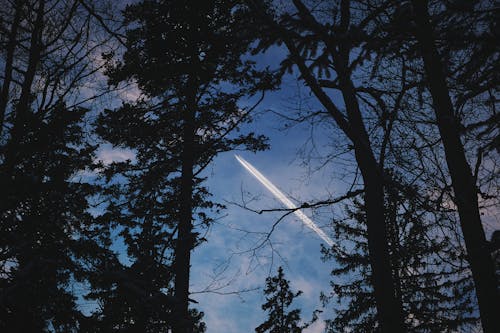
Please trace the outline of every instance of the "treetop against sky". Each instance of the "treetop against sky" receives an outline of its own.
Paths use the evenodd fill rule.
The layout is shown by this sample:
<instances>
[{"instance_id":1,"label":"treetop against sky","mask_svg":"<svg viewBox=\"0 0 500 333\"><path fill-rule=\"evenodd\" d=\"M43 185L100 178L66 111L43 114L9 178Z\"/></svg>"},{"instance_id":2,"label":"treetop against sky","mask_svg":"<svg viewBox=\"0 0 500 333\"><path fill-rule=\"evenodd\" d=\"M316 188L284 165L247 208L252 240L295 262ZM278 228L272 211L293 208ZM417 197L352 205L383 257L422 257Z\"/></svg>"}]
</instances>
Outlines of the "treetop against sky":
<instances>
[{"instance_id":1,"label":"treetop against sky","mask_svg":"<svg viewBox=\"0 0 500 333\"><path fill-rule=\"evenodd\" d=\"M497 268L491 254L498 250L498 242L488 241L499 228L498 182L499 124L496 110L498 90L498 15L493 1L324 1L210 0L199 2L175 0L113 1L74 0L14 0L0 6L0 286L0 330L8 332L148 332L183 333L271 331L293 326L294 332L498 331Z\"/></svg>"}]
</instances>

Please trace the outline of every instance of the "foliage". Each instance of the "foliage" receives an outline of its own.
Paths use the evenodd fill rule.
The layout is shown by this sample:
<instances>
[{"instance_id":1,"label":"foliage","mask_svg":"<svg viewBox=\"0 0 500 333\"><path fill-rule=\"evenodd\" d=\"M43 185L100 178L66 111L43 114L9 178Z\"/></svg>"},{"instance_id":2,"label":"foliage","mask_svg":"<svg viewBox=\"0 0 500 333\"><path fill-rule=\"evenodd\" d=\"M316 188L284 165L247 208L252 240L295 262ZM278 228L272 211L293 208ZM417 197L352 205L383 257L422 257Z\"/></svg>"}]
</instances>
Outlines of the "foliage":
<instances>
[{"instance_id":1,"label":"foliage","mask_svg":"<svg viewBox=\"0 0 500 333\"><path fill-rule=\"evenodd\" d=\"M106 110L97 120L97 134L115 146L134 150L135 160L110 165L103 172L109 181L119 178L119 182L109 188L110 205L104 218L112 225L119 229L126 245L130 267L123 268L131 278L126 279L142 291L144 302L151 303L150 312L139 322L134 316L142 316L142 302L128 306L132 319L122 320L144 328L143 321L152 323L149 332L167 330L169 326L182 320L180 302L188 302L188 294L176 289L182 279L185 285L190 278L180 266L189 267L189 252L204 240L199 235L201 230L209 226L213 218L224 206L211 201L208 189L203 186L203 171L219 153L237 149L261 150L267 148L264 137L253 133L233 135L242 124L250 121L251 107L245 108L238 105L241 98L253 95L269 85L269 76L264 72L255 70L253 62L242 60L251 42L243 12L237 1L206 1L200 4L181 1L145 1L128 6L124 12L125 22L128 26L125 52L122 59L107 70L111 85L130 80L137 84L143 97L135 102L126 103L114 110ZM121 288L113 291L119 299L137 299L132 289ZM114 317L116 312L108 313L104 306L101 317ZM106 297L101 302L110 302Z\"/></svg>"},{"instance_id":2,"label":"foliage","mask_svg":"<svg viewBox=\"0 0 500 333\"><path fill-rule=\"evenodd\" d=\"M267 332L272 333L283 333L287 332L294 333L301 333L306 326L301 325L300 309L288 310L295 298L301 295L302 291L294 292L290 289L289 282L285 277L282 267L278 267L278 275L266 278L266 287L263 292L266 296L266 301L262 306L262 310L268 312L268 319L254 330L258 333L263 333Z\"/></svg>"},{"instance_id":3,"label":"foliage","mask_svg":"<svg viewBox=\"0 0 500 333\"><path fill-rule=\"evenodd\" d=\"M25 134L22 142L18 143L19 152L15 169L9 174L2 173L2 222L1 226L2 272L0 282L2 290L2 301L0 325L4 331L46 331L51 327L57 331L69 332L76 328L80 318L76 303L76 296L69 287L86 276L85 262L99 252L99 248L92 238L92 231L95 227L92 217L87 211L87 197L95 193L97 188L74 178L76 173L90 165L94 147L83 143L81 120L86 110L67 110L64 105L60 105L42 121L33 116L25 126Z\"/></svg>"},{"instance_id":4,"label":"foliage","mask_svg":"<svg viewBox=\"0 0 500 333\"><path fill-rule=\"evenodd\" d=\"M408 332L447 332L451 330L468 330L477 325L477 309L474 304L473 282L468 273L464 250L452 245L458 241L453 239L454 230L448 230L450 223L450 216L445 210L430 209L431 200L423 201L417 197L418 189L413 186L406 185L401 177L393 176L398 187L387 186L385 197L385 203L388 208L386 219L391 222L387 237L390 242L390 251L392 274L397 282L398 297L402 300L406 328ZM378 324L372 288L371 275L366 237L365 215L361 204L355 201L351 207L347 206L348 215L345 220L335 220L334 227L336 238L342 242L342 246L323 250L325 260L333 260L337 263L332 272L332 293L322 295L323 304L333 304L334 317L327 324L329 333L351 329L355 331L372 331Z\"/></svg>"},{"instance_id":5,"label":"foliage","mask_svg":"<svg viewBox=\"0 0 500 333\"><path fill-rule=\"evenodd\" d=\"M83 96L82 87L97 72L91 57L101 44L101 38L93 38L91 48L89 35L98 31L92 16L75 1L42 0L26 1L3 1L0 10L0 61L2 68L0 78L0 330L7 332L75 332L84 320L77 299L89 273L88 263L103 253L97 236L99 227L89 212L89 199L99 191L99 185L89 183L87 175L93 171L96 145L89 143L85 120L90 110L81 107L82 100L92 101L93 96Z\"/></svg>"}]
</instances>

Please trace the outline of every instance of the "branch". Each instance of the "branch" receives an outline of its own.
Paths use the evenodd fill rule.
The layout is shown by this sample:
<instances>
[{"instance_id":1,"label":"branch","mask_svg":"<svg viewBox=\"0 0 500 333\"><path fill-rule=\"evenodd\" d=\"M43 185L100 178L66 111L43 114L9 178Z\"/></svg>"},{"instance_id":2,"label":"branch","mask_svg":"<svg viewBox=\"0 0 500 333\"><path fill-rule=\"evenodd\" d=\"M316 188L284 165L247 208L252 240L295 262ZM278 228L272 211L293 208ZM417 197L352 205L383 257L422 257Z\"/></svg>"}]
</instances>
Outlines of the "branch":
<instances>
[{"instance_id":1,"label":"branch","mask_svg":"<svg viewBox=\"0 0 500 333\"><path fill-rule=\"evenodd\" d=\"M89 13L91 15L99 22L104 30L111 35L116 38L119 43L123 46L127 46L124 40L127 37L122 34L117 33L119 32L114 31L110 28L108 26L103 17L100 15L83 0L79 0L79 1L82 5Z\"/></svg>"}]
</instances>

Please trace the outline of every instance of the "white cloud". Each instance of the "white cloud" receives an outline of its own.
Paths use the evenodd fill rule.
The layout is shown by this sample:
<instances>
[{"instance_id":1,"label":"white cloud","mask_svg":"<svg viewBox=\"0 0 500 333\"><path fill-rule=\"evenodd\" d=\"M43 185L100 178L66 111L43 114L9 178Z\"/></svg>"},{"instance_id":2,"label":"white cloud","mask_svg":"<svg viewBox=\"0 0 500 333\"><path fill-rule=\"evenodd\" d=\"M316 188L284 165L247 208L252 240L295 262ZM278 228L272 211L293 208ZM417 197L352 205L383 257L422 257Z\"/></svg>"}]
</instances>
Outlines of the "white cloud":
<instances>
[{"instance_id":1,"label":"white cloud","mask_svg":"<svg viewBox=\"0 0 500 333\"><path fill-rule=\"evenodd\" d=\"M299 276L294 279L291 283L293 287L294 290L300 290L304 293L300 296L306 298L309 300L317 296L317 285L316 281L312 282L311 281L306 279L302 276Z\"/></svg>"},{"instance_id":2,"label":"white cloud","mask_svg":"<svg viewBox=\"0 0 500 333\"><path fill-rule=\"evenodd\" d=\"M123 162L127 160L135 161L136 154L133 150L129 149L113 147L109 144L105 144L98 150L97 155L97 160L102 162L104 165L108 165L114 162Z\"/></svg>"},{"instance_id":3,"label":"white cloud","mask_svg":"<svg viewBox=\"0 0 500 333\"><path fill-rule=\"evenodd\" d=\"M313 324L302 332L306 333L324 333L325 331L325 322L321 320L319 320Z\"/></svg>"}]
</instances>

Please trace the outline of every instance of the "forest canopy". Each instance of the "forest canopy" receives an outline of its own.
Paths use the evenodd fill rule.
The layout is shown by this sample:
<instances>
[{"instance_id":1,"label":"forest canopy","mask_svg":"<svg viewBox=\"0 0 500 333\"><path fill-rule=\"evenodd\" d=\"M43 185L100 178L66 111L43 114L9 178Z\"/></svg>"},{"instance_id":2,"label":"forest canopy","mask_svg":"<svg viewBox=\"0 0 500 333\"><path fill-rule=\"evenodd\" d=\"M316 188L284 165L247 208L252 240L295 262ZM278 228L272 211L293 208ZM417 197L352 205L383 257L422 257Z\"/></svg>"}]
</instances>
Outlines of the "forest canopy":
<instances>
[{"instance_id":1,"label":"forest canopy","mask_svg":"<svg viewBox=\"0 0 500 333\"><path fill-rule=\"evenodd\" d=\"M500 332L500 222L499 188L500 119L498 114L500 62L500 10L494 0L217 0L195 1L173 0L1 0L0 13L0 332L272 332ZM269 173L269 180L239 154Z\"/></svg>"}]
</instances>

